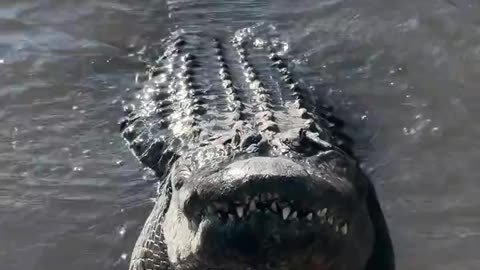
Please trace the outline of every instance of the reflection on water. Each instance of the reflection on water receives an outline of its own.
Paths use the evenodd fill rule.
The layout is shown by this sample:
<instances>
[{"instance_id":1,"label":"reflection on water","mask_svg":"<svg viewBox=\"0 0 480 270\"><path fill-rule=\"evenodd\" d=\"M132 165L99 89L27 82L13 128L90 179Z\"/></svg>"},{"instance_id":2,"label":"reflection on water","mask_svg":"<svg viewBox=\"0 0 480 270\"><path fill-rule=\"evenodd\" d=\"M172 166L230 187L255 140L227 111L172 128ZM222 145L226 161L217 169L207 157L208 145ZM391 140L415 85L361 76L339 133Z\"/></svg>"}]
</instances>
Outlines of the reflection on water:
<instances>
[{"instance_id":1,"label":"reflection on water","mask_svg":"<svg viewBox=\"0 0 480 270\"><path fill-rule=\"evenodd\" d=\"M309 68L306 73L324 98L338 107L338 113L348 122L347 131L357 140L357 149L379 192L396 247L398 269L476 269L480 263L477 247L480 236L478 168L480 127L476 115L480 115L478 86L480 82L480 37L478 16L480 4L464 0L434 1L317 1L218 1L161 1L105 0L97 1L23 0L0 4L0 251L1 269L126 269L131 249L151 206L155 190L155 179L143 172L118 136L117 120L120 115L121 100L136 88L135 74L144 70L144 64L134 56L139 50L154 55L158 42L177 26L193 30L231 31L238 27L265 23L274 25L298 63Z\"/></svg>"}]
</instances>

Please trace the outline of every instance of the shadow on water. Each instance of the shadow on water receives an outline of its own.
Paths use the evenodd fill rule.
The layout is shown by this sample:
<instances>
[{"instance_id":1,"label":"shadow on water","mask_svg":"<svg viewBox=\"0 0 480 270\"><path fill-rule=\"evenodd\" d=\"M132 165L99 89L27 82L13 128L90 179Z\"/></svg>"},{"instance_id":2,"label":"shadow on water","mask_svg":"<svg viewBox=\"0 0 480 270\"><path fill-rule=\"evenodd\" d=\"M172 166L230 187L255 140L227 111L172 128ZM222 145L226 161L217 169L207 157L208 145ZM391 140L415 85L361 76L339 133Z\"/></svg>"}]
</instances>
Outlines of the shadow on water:
<instances>
[{"instance_id":1,"label":"shadow on water","mask_svg":"<svg viewBox=\"0 0 480 270\"><path fill-rule=\"evenodd\" d=\"M336 113L347 122L347 132L356 140L356 151L377 187L392 233L396 249L398 269L476 269L480 263L477 247L480 234L478 169L480 131L476 115L480 115L478 87L480 83L480 59L479 4L464 0L430 1L318 1L211 1L106 1L24 0L0 4L0 206L0 263L3 269L125 269L135 240L152 205L150 198L155 195L155 179L142 171L118 135L117 120L121 114L122 100L136 88L135 75L144 70L144 63L137 58L144 52L155 56L157 43L178 25L195 32L208 28L217 31L228 31L258 23L275 25L281 39L286 41L297 66L322 97L337 108Z\"/></svg>"}]
</instances>

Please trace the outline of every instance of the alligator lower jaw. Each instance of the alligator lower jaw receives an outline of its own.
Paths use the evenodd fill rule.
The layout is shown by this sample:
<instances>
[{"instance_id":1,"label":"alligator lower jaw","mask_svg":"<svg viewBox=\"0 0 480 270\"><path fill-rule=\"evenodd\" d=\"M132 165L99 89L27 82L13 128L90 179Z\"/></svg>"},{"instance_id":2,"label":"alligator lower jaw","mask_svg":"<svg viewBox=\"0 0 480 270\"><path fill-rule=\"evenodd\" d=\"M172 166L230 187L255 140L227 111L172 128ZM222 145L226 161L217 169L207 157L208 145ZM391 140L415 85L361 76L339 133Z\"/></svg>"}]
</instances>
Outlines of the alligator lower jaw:
<instances>
[{"instance_id":1,"label":"alligator lower jaw","mask_svg":"<svg viewBox=\"0 0 480 270\"><path fill-rule=\"evenodd\" d=\"M329 254L337 252L343 248L344 244L348 242L348 234L345 235L326 221L322 223L321 218L312 218L312 220L302 220L294 217L285 219L279 214L267 211L258 210L244 215L240 218L230 216L226 218L215 215L206 216L200 223L195 231L198 246L194 250L194 256L201 266L205 268L218 267L222 269L260 269L264 270L277 269L291 270L295 269L328 269L326 261L331 261Z\"/></svg>"},{"instance_id":2,"label":"alligator lower jaw","mask_svg":"<svg viewBox=\"0 0 480 270\"><path fill-rule=\"evenodd\" d=\"M223 206L217 204L220 208L213 208L213 212L207 213L197 222L188 219L179 208L174 207L168 211L163 228L169 259L176 269L253 269L258 270L283 269L287 270L300 269L329 269L327 266L331 261L350 241L350 225L338 226L333 215L328 216L328 209L324 208L317 213L305 214L301 209L277 207L277 211L273 211L264 204L258 203L255 208L243 211L234 209L235 212L224 212L220 210Z\"/></svg>"},{"instance_id":3,"label":"alligator lower jaw","mask_svg":"<svg viewBox=\"0 0 480 270\"><path fill-rule=\"evenodd\" d=\"M349 226L346 222L341 226L335 222L333 215L328 216L326 208L318 211L318 213L310 213L306 214L301 210L288 207L274 211L260 204L254 209L243 212L239 210L232 213L217 211L205 215L197 226L190 226L198 238L197 255L206 261L227 265L236 264L247 266L253 269L264 269L266 265L289 265L289 267L271 269L307 269L304 264L311 260L319 260L331 252L342 249L343 245L349 241ZM297 267L293 267L293 260ZM313 269L325 269L321 267Z\"/></svg>"}]
</instances>

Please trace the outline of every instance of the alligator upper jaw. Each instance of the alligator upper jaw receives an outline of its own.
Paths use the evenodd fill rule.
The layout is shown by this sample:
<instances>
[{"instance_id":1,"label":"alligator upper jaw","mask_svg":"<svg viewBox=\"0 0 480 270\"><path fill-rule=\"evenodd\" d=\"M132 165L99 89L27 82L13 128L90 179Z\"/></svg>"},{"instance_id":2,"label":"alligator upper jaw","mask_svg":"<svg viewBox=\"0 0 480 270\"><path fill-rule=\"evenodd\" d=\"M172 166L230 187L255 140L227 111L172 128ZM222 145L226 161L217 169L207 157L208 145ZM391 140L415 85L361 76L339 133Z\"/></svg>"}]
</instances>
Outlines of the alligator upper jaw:
<instances>
[{"instance_id":1,"label":"alligator upper jaw","mask_svg":"<svg viewBox=\"0 0 480 270\"><path fill-rule=\"evenodd\" d=\"M208 220L231 226L252 222L256 220L263 221L269 220L280 226L295 224L302 226L325 225L327 229L342 235L347 235L349 230L349 222L352 210L348 200L350 194L346 193L340 194L334 185L327 181L311 176L304 166L285 158L255 157L232 163L219 173L207 179L201 179L196 186L194 191L183 192L186 196L180 199L179 206L195 228L203 221Z\"/></svg>"}]
</instances>

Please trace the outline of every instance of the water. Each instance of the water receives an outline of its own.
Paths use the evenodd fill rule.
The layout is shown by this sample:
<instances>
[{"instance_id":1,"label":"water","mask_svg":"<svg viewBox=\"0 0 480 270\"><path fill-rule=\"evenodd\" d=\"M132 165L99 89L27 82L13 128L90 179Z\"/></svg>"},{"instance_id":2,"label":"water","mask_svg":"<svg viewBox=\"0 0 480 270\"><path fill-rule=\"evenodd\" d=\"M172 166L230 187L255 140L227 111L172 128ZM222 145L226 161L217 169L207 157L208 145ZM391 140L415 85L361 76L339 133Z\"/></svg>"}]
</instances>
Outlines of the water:
<instances>
[{"instance_id":1,"label":"water","mask_svg":"<svg viewBox=\"0 0 480 270\"><path fill-rule=\"evenodd\" d=\"M262 23L275 26L298 62L307 65L325 99L337 105L338 114L348 122L347 130L357 141L356 149L377 188L390 227L396 250L398 270L476 269L480 264L478 245L480 238L480 188L478 184L480 152L478 116L480 112L480 39L479 2L466 0L424 1L346 1L252 1L167 1L100 0L94 1L53 0L0 2L0 264L2 269L126 269L130 252L152 204L151 198L155 195L155 179L144 172L119 138L117 120L121 114L121 100L136 88L135 75L145 69L136 52L144 51L153 56L159 41L177 24L193 29L230 29Z\"/></svg>"}]
</instances>

